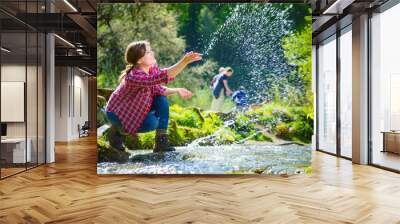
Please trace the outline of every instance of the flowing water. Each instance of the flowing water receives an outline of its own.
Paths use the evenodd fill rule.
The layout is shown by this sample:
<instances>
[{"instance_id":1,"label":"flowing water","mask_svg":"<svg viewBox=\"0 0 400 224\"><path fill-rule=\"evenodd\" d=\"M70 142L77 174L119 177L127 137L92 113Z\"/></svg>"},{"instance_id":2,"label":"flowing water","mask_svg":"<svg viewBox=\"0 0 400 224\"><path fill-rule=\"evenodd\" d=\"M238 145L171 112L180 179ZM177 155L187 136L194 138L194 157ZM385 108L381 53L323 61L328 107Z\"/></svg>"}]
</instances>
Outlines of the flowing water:
<instances>
[{"instance_id":1,"label":"flowing water","mask_svg":"<svg viewBox=\"0 0 400 224\"><path fill-rule=\"evenodd\" d=\"M278 145L263 143L261 144L243 145L205 146L198 146L194 148L188 147L177 147L176 152L158 153L154 153L150 150L139 150L131 151L131 162L122 164L114 163L99 163L97 169L99 174L216 174L239 173L261 173L269 175L272 174L289 174L303 173L306 168L310 166L311 150L309 146L301 146L296 144Z\"/></svg>"}]
</instances>

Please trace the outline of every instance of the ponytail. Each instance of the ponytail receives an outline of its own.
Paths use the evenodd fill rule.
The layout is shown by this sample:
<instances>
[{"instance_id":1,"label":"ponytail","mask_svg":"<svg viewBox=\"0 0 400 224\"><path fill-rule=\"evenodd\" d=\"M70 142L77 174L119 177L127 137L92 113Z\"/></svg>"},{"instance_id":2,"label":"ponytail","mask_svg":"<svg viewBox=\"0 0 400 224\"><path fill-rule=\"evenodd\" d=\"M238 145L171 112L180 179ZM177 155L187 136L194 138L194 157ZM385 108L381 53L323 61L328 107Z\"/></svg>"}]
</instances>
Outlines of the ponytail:
<instances>
[{"instance_id":1,"label":"ponytail","mask_svg":"<svg viewBox=\"0 0 400 224\"><path fill-rule=\"evenodd\" d=\"M135 66L131 64L127 64L124 70L122 70L120 74L119 79L118 79L120 83L124 80L125 76L130 72L130 70Z\"/></svg>"},{"instance_id":2,"label":"ponytail","mask_svg":"<svg viewBox=\"0 0 400 224\"><path fill-rule=\"evenodd\" d=\"M121 73L119 77L119 82L121 83L124 79L127 74L137 65L138 60L144 56L146 52L146 49L150 49L150 45L149 42L145 41L135 41L137 42L133 42L128 45L125 51L124 58L126 63L126 67L125 68Z\"/></svg>"}]
</instances>

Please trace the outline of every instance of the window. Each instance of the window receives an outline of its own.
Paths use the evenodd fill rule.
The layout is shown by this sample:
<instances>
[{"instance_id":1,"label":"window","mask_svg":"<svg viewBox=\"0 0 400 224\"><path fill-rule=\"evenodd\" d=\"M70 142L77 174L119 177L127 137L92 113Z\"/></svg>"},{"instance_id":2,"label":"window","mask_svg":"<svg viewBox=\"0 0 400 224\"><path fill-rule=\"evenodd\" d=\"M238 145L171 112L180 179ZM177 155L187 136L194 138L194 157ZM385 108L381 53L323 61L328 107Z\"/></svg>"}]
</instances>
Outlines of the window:
<instances>
[{"instance_id":1,"label":"window","mask_svg":"<svg viewBox=\"0 0 400 224\"><path fill-rule=\"evenodd\" d=\"M399 4L379 14L374 14L371 20L371 64L372 68L371 75L371 115L371 127L372 153L372 163L376 165L382 166L393 169L400 170L400 133L391 133L391 131L400 131L400 102L399 98L400 94L400 66L399 59L400 45L398 40L400 39L400 31L398 28L398 23L400 20L400 4Z\"/></svg>"},{"instance_id":2,"label":"window","mask_svg":"<svg viewBox=\"0 0 400 224\"><path fill-rule=\"evenodd\" d=\"M341 156L352 158L352 37L351 26L347 26L344 30L341 31L340 42L340 144L340 148Z\"/></svg>"},{"instance_id":3,"label":"window","mask_svg":"<svg viewBox=\"0 0 400 224\"><path fill-rule=\"evenodd\" d=\"M336 37L335 35L319 45L318 52L318 97L318 142L318 149L332 153L336 153L336 83Z\"/></svg>"}]
</instances>

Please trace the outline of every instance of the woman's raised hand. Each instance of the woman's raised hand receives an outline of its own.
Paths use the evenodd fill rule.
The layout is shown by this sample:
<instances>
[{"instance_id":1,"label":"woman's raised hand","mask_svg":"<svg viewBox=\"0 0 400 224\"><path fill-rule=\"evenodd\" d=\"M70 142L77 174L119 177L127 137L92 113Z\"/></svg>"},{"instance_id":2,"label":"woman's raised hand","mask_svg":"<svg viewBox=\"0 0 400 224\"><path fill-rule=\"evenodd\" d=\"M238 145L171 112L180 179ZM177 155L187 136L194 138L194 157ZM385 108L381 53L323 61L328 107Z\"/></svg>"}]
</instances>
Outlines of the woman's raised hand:
<instances>
[{"instance_id":1,"label":"woman's raised hand","mask_svg":"<svg viewBox=\"0 0 400 224\"><path fill-rule=\"evenodd\" d=\"M177 90L176 88L177 92L182 99L187 99L191 98L193 94L188 90L184 88L177 88Z\"/></svg>"},{"instance_id":2,"label":"woman's raised hand","mask_svg":"<svg viewBox=\"0 0 400 224\"><path fill-rule=\"evenodd\" d=\"M189 64L190 63L201 60L202 58L202 54L195 52L191 51L191 52L186 53L183 58L183 60Z\"/></svg>"}]
</instances>

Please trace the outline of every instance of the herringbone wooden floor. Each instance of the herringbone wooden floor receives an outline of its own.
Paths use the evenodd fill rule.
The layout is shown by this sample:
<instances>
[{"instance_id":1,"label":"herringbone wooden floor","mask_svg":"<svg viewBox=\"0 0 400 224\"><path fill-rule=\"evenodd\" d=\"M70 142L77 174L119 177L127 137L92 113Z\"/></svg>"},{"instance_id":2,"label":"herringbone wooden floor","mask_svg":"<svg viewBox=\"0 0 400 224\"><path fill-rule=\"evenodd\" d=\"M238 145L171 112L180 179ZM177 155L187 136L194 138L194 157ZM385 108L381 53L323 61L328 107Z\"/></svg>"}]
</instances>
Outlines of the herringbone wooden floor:
<instances>
[{"instance_id":1,"label":"herringbone wooden floor","mask_svg":"<svg viewBox=\"0 0 400 224\"><path fill-rule=\"evenodd\" d=\"M91 137L86 139L68 144L57 144L56 163L40 167L7 179L0 181L0 223L172 223L308 223L368 223L377 224L400 223L400 175L368 166L352 165L350 161L336 158L316 151L313 155L313 166L314 172L312 176L301 175L289 177L247 176L188 176L184 177L119 176L97 176L96 171L96 149L95 138Z\"/></svg>"}]
</instances>

